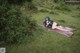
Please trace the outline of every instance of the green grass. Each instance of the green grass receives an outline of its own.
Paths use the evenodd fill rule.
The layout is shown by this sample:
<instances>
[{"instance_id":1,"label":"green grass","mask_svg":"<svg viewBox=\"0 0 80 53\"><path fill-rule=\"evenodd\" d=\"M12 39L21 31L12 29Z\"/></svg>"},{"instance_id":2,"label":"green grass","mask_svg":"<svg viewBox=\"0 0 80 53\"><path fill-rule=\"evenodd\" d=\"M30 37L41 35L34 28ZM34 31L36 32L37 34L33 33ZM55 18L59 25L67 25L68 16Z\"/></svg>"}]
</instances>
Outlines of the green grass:
<instances>
[{"instance_id":1,"label":"green grass","mask_svg":"<svg viewBox=\"0 0 80 53\"><path fill-rule=\"evenodd\" d=\"M8 48L9 52L10 53L80 53L80 21L79 20L80 18L73 18L70 14L66 13L57 12L60 14L58 15L52 14L40 12L37 13L35 15L35 12L32 16L32 19L35 19L37 21L38 25L41 25L44 20L44 19L46 16L50 16L51 18L52 19L63 26L66 26L71 27L72 26L76 28L73 28L77 30L75 31L74 32L74 36L73 34L72 38L69 38L63 35L56 33L52 31L48 31L47 29L43 29L43 31L38 31L41 33L34 32L34 36L26 37L25 40L24 39L22 44L15 44L15 45L11 47L12 46L8 46L11 48ZM59 20L64 20L65 22L66 23L62 22L59 22Z\"/></svg>"},{"instance_id":2,"label":"green grass","mask_svg":"<svg viewBox=\"0 0 80 53\"><path fill-rule=\"evenodd\" d=\"M50 16L51 18L51 19L60 24L63 26L71 27L77 30L74 31L74 35L70 38L60 34L53 31L48 31L47 29L40 27L41 28L44 30L41 30L34 32L34 36L29 36L25 37L25 38L22 42L21 44L17 44L6 46L7 52L8 53L80 53L80 17L75 17L77 16L80 12L79 10L74 11L76 10L74 10L69 12L70 11L66 12L68 11L57 11L59 10L52 11L55 13L51 14L49 13L51 12L40 12L40 11L36 13L30 13L33 11L28 11L24 8L26 7L24 5L21 9L22 12L25 17L26 15L29 16L29 13L31 17L32 15L32 19L36 20L38 25L40 26L44 20L46 16ZM66 22L61 22L61 20L65 21ZM44 9L46 9L45 7ZM72 16L76 16L74 17ZM55 14L56 13L58 14Z\"/></svg>"}]
</instances>

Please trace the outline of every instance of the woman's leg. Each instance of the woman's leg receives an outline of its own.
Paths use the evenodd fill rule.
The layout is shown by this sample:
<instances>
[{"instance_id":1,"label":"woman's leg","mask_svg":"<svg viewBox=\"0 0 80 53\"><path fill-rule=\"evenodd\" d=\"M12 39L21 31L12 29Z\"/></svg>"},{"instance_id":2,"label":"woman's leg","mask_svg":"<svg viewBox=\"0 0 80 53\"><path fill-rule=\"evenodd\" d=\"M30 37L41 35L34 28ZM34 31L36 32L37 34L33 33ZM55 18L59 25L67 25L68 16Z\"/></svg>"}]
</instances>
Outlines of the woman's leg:
<instances>
[{"instance_id":1,"label":"woman's leg","mask_svg":"<svg viewBox=\"0 0 80 53\"><path fill-rule=\"evenodd\" d=\"M69 30L64 27L60 26L56 26L56 29L58 29L62 31L71 31Z\"/></svg>"},{"instance_id":2,"label":"woman's leg","mask_svg":"<svg viewBox=\"0 0 80 53\"><path fill-rule=\"evenodd\" d=\"M57 26L57 23L55 21L52 26L53 31L54 30L57 29L63 31L71 31L62 26Z\"/></svg>"},{"instance_id":3,"label":"woman's leg","mask_svg":"<svg viewBox=\"0 0 80 53\"><path fill-rule=\"evenodd\" d=\"M66 27L59 26L55 26L58 24L54 23L52 26L53 31L54 30L57 29L63 31L71 31L64 28Z\"/></svg>"}]
</instances>

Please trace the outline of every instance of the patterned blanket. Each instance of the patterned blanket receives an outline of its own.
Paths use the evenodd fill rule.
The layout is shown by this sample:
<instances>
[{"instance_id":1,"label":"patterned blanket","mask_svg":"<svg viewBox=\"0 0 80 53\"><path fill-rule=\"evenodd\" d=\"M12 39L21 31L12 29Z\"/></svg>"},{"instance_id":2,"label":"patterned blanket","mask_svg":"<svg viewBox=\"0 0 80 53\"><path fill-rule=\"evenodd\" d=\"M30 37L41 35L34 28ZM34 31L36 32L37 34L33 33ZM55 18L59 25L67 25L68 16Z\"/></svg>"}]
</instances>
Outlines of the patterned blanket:
<instances>
[{"instance_id":1,"label":"patterned blanket","mask_svg":"<svg viewBox=\"0 0 80 53\"><path fill-rule=\"evenodd\" d=\"M51 30L60 34L64 35L68 37L71 37L73 34L73 29L68 27L64 27L64 30L70 30L68 31L63 31L55 29L56 30L50 29L48 30ZM46 28L43 24L42 27Z\"/></svg>"}]
</instances>

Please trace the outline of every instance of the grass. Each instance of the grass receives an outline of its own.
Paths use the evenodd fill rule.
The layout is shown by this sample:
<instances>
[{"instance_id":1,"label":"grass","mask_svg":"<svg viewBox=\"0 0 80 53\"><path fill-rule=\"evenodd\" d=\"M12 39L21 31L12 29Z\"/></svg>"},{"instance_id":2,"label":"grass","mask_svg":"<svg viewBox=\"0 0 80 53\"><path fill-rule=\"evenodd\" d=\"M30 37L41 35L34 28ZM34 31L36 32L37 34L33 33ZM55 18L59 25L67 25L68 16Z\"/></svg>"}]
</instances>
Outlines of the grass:
<instances>
[{"instance_id":1,"label":"grass","mask_svg":"<svg viewBox=\"0 0 80 53\"><path fill-rule=\"evenodd\" d=\"M25 38L22 42L21 44L17 44L11 45L6 47L7 51L7 53L80 53L80 20L79 22L80 18L79 16L79 18L75 17L72 16L79 13L79 11L66 12L64 11L65 12L61 11L57 11L56 10L57 14L53 13L53 14L48 13L50 12L44 12L30 13L32 12L28 13L33 17L31 18L36 20L38 25L40 26L44 20L44 19L46 16L50 16L52 20L53 20L62 25L62 26L66 26L71 27L77 30L75 31L74 32L74 36L73 34L72 38L69 38L65 36L58 33L56 33L52 31L48 31L47 29L43 28L42 29L44 30L40 30L36 32L34 32L34 36L29 36L25 37ZM28 14L25 9L26 8L21 7L23 8L21 10L25 17L26 14L27 16ZM61 20L65 21L63 22L59 21Z\"/></svg>"}]
</instances>

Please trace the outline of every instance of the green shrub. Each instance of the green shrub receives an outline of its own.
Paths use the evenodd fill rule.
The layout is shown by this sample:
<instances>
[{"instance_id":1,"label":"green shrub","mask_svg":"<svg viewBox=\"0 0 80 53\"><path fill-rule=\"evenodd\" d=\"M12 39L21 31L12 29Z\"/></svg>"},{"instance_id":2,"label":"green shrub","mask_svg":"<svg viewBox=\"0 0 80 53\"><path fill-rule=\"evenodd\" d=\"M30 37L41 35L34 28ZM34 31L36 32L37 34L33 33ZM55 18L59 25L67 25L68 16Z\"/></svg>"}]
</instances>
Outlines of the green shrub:
<instances>
[{"instance_id":1,"label":"green shrub","mask_svg":"<svg viewBox=\"0 0 80 53\"><path fill-rule=\"evenodd\" d=\"M59 2L57 1L59 0L54 0L55 3Z\"/></svg>"},{"instance_id":2,"label":"green shrub","mask_svg":"<svg viewBox=\"0 0 80 53\"><path fill-rule=\"evenodd\" d=\"M40 12L47 12L49 11L45 9L41 9Z\"/></svg>"},{"instance_id":3,"label":"green shrub","mask_svg":"<svg viewBox=\"0 0 80 53\"><path fill-rule=\"evenodd\" d=\"M58 15L60 14L54 11L51 11L50 14Z\"/></svg>"},{"instance_id":4,"label":"green shrub","mask_svg":"<svg viewBox=\"0 0 80 53\"><path fill-rule=\"evenodd\" d=\"M50 14L54 14L56 12L51 11Z\"/></svg>"},{"instance_id":5,"label":"green shrub","mask_svg":"<svg viewBox=\"0 0 80 53\"><path fill-rule=\"evenodd\" d=\"M65 20L58 20L59 22L66 23Z\"/></svg>"},{"instance_id":6,"label":"green shrub","mask_svg":"<svg viewBox=\"0 0 80 53\"><path fill-rule=\"evenodd\" d=\"M35 29L36 30L37 23L36 25L36 23L33 19L32 21L30 17L26 17L22 16L22 15L19 8L15 7L16 6L12 7L10 5L9 9L7 6L6 8L6 5L3 6L1 6L0 11L1 14L0 17L1 15L0 20L0 41L4 41L6 43L14 43L21 42L21 40L23 40L26 35L30 35L34 34L32 33ZM1 8L2 8L2 9L1 10Z\"/></svg>"},{"instance_id":7,"label":"green shrub","mask_svg":"<svg viewBox=\"0 0 80 53\"><path fill-rule=\"evenodd\" d=\"M56 8L54 9L66 11L71 11L69 7L67 5L63 5L61 4L54 7Z\"/></svg>"},{"instance_id":8,"label":"green shrub","mask_svg":"<svg viewBox=\"0 0 80 53\"><path fill-rule=\"evenodd\" d=\"M76 9L80 10L80 6L79 5Z\"/></svg>"}]
</instances>

